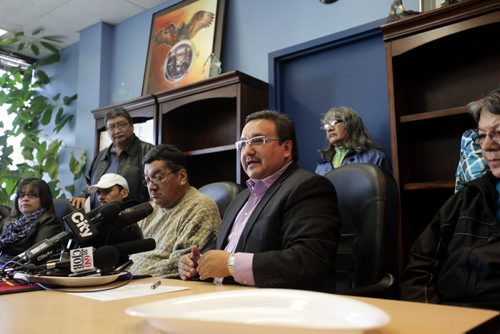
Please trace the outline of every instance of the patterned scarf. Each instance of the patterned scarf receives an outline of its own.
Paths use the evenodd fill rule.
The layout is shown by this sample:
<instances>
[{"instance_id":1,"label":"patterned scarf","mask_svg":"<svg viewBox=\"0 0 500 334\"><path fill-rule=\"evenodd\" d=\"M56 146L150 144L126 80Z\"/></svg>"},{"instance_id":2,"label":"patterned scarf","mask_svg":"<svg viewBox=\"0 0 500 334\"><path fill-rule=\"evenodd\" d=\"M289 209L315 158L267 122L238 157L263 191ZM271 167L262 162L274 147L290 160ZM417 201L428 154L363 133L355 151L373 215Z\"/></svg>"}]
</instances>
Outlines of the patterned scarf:
<instances>
[{"instance_id":1,"label":"patterned scarf","mask_svg":"<svg viewBox=\"0 0 500 334\"><path fill-rule=\"evenodd\" d=\"M4 232L0 238L0 248L13 244L29 236L31 232L35 229L41 216L45 211L45 209L41 208L28 215L22 215L17 218L9 223L6 227Z\"/></svg>"}]
</instances>

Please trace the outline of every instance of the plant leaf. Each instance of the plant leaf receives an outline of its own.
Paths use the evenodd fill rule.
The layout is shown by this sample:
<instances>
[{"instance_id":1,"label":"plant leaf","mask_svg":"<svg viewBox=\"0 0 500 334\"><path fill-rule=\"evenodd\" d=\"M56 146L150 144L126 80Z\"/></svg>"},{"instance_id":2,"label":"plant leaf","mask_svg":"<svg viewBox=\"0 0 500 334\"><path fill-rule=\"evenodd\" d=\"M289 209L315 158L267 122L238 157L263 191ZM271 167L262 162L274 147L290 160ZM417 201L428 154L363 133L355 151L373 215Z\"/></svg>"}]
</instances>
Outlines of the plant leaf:
<instances>
[{"instance_id":1,"label":"plant leaf","mask_svg":"<svg viewBox=\"0 0 500 334\"><path fill-rule=\"evenodd\" d=\"M52 44L47 42L41 41L40 44L48 50L55 53L58 52L59 52L59 48L58 48Z\"/></svg>"},{"instance_id":2,"label":"plant leaf","mask_svg":"<svg viewBox=\"0 0 500 334\"><path fill-rule=\"evenodd\" d=\"M31 50L32 50L34 54L38 56L40 53L39 47L34 44L31 44Z\"/></svg>"}]
</instances>

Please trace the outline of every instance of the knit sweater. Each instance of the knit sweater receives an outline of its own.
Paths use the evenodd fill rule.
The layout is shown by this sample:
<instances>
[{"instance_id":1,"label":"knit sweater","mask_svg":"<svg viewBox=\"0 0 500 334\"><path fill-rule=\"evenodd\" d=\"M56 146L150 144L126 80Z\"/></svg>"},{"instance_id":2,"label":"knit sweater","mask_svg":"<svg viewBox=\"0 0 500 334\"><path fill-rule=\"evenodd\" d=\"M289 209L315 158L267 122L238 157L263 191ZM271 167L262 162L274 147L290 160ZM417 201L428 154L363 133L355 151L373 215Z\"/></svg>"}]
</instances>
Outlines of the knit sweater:
<instances>
[{"instance_id":1,"label":"knit sweater","mask_svg":"<svg viewBox=\"0 0 500 334\"><path fill-rule=\"evenodd\" d=\"M179 202L173 208L165 209L153 204L154 210L149 216L138 222L143 231L144 238L154 238L156 242L156 248L151 251L131 255L130 259L134 262L130 269L133 274L145 274L157 277L178 278L178 262L180 257L191 250L191 246L196 245L201 248L208 244L215 242L217 234L221 221L218 208L214 201L193 187L192 186Z\"/></svg>"}]
</instances>

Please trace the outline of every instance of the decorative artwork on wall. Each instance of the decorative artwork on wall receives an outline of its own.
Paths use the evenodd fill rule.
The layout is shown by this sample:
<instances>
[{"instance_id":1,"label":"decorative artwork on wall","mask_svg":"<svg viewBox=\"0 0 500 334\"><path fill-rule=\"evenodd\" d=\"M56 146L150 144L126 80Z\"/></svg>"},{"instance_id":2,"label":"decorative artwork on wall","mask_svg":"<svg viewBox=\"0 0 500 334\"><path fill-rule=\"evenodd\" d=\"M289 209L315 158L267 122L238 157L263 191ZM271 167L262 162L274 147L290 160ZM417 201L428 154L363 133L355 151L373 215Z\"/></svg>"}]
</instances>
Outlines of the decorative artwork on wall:
<instances>
[{"instance_id":1,"label":"decorative artwork on wall","mask_svg":"<svg viewBox=\"0 0 500 334\"><path fill-rule=\"evenodd\" d=\"M165 91L208 78L210 73L210 65L213 55L220 59L220 53L225 0L187 0L153 14L143 86L142 95L146 95Z\"/></svg>"}]
</instances>

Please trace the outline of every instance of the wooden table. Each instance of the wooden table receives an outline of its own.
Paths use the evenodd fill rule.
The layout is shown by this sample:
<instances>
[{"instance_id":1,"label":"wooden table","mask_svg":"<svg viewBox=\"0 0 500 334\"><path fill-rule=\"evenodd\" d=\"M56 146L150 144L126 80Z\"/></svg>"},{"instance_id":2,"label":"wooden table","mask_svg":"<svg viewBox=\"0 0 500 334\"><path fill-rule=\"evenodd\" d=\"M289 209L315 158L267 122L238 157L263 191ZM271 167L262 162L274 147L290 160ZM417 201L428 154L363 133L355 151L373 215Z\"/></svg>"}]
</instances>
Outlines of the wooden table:
<instances>
[{"instance_id":1,"label":"wooden table","mask_svg":"<svg viewBox=\"0 0 500 334\"><path fill-rule=\"evenodd\" d=\"M254 289L246 287L214 285L210 283L163 279L161 284L171 286L187 286L188 290L143 297L124 299L113 301L98 301L55 291L37 291L12 294L0 296L0 334L47 333L96 334L131 333L157 334L161 333L150 325L145 319L127 315L124 311L127 307L140 304L164 299L218 291L228 291L236 289ZM416 333L462 333L497 315L497 311L417 303L361 297L353 297L354 299L368 303L380 308L387 312L392 319L387 326L369 333L403 333L407 334ZM130 284L150 284L157 280L153 278L132 281Z\"/></svg>"}]
</instances>

